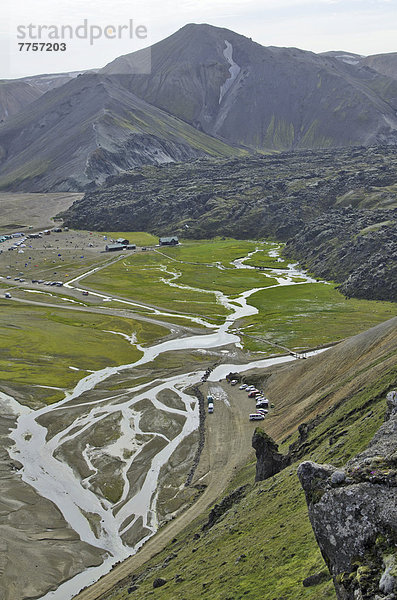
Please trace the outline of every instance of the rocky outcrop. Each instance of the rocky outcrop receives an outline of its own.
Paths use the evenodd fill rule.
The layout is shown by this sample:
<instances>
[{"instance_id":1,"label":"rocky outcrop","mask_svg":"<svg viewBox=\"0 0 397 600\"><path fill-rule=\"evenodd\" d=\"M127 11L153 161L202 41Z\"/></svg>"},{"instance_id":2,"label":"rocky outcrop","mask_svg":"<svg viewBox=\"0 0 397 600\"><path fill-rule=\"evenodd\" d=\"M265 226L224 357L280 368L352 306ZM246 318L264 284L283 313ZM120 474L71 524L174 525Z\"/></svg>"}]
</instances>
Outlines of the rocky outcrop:
<instances>
[{"instance_id":1,"label":"rocky outcrop","mask_svg":"<svg viewBox=\"0 0 397 600\"><path fill-rule=\"evenodd\" d=\"M339 600L391 600L397 598L397 391L392 391L387 395L388 408L384 423L366 450L353 459L342 469L310 462L303 462L298 469L298 475L306 496L311 524L323 556L332 575Z\"/></svg>"},{"instance_id":2,"label":"rocky outcrop","mask_svg":"<svg viewBox=\"0 0 397 600\"><path fill-rule=\"evenodd\" d=\"M243 485L245 486L241 486L228 495L224 497L222 501L214 506L211 510L209 514L208 520L202 527L202 531L205 531L213 527L232 506L239 502L245 495L247 489L247 485Z\"/></svg>"},{"instance_id":3,"label":"rocky outcrop","mask_svg":"<svg viewBox=\"0 0 397 600\"><path fill-rule=\"evenodd\" d=\"M278 446L271 437L264 432L261 428L257 428L253 434L252 445L255 450L257 459L255 480L256 482L265 480L279 472L291 463L291 458L287 455L285 456L278 452Z\"/></svg>"},{"instance_id":4,"label":"rocky outcrop","mask_svg":"<svg viewBox=\"0 0 397 600\"><path fill-rule=\"evenodd\" d=\"M320 277L342 283L339 287L340 291L347 296L370 299L383 299L397 301L397 210L360 210L350 208L328 211L315 219L288 242L285 251L286 256L297 258L308 270Z\"/></svg>"}]
</instances>

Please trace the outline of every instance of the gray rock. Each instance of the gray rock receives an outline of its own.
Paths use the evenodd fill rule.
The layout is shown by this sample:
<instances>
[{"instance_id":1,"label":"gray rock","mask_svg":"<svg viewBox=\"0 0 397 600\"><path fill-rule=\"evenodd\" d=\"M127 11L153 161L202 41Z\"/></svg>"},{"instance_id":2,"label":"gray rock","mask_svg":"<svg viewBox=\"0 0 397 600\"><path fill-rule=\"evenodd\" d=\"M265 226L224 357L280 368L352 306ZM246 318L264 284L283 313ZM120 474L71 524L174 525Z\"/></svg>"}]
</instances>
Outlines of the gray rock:
<instances>
[{"instance_id":1,"label":"gray rock","mask_svg":"<svg viewBox=\"0 0 397 600\"><path fill-rule=\"evenodd\" d=\"M168 581L162 578L155 578L153 582L153 588L155 589L164 586L167 582Z\"/></svg>"},{"instance_id":2,"label":"gray rock","mask_svg":"<svg viewBox=\"0 0 397 600\"><path fill-rule=\"evenodd\" d=\"M301 464L298 469L298 476L305 492L311 524L323 556L332 575L339 600L371 600L377 598L394 598L397 590L397 474L394 468L397 451L397 411L392 411L396 396L388 394L389 409L386 415L386 420L372 440L367 449L348 463L344 471L329 465L321 465L308 461ZM341 482L345 485L336 488Z\"/></svg>"},{"instance_id":3,"label":"gray rock","mask_svg":"<svg viewBox=\"0 0 397 600\"><path fill-rule=\"evenodd\" d=\"M396 555L385 556L384 561L385 569L381 577L379 584L379 588L382 592L386 594L390 594L397 591L397 581L396 577L397 573L396 566Z\"/></svg>"},{"instance_id":4,"label":"gray rock","mask_svg":"<svg viewBox=\"0 0 397 600\"><path fill-rule=\"evenodd\" d=\"M307 577L303 580L302 585L305 587L311 587L319 584L325 581L330 578L330 577L329 573L325 571L321 571L321 572L315 574Z\"/></svg>"},{"instance_id":5,"label":"gray rock","mask_svg":"<svg viewBox=\"0 0 397 600\"><path fill-rule=\"evenodd\" d=\"M345 471L341 470L336 470L331 476L331 483L335 485L339 484L345 481L346 477L346 475Z\"/></svg>"}]
</instances>

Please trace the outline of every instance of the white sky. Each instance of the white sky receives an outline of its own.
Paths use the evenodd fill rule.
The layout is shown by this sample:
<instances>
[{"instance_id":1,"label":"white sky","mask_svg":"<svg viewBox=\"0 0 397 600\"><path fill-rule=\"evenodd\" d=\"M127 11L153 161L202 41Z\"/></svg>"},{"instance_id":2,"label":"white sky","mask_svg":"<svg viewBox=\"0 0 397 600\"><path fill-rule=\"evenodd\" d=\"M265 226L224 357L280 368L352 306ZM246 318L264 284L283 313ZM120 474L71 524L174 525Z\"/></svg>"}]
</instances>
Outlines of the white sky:
<instances>
[{"instance_id":1,"label":"white sky","mask_svg":"<svg viewBox=\"0 0 397 600\"><path fill-rule=\"evenodd\" d=\"M247 36L263 45L292 46L316 52L331 50L344 50L364 55L397 51L397 0L135 0L40 0L5 0L2 7L2 21L0 25L0 78L11 78L44 73L52 73L87 69L103 66L118 56L152 44L168 36L187 23L206 23L227 28ZM135 25L146 25L149 34L145 40L130 39L126 32L123 39L99 39L91 46L88 40L64 40L68 46L65 52L35 52L19 51L18 42L35 40L17 39L17 25L69 25L75 27L83 23L85 18L89 25L103 26L128 24L132 18ZM49 41L44 35L40 41ZM8 7L8 14L3 14Z\"/></svg>"}]
</instances>

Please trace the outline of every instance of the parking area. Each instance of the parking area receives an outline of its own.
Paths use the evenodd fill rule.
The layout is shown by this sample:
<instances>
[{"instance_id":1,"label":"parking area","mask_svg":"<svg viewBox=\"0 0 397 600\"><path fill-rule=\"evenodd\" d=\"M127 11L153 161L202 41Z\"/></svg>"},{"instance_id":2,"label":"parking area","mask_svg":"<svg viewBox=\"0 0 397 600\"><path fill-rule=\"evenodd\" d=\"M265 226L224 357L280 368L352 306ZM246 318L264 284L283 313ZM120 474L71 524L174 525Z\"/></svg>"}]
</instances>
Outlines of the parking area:
<instances>
[{"instance_id":1,"label":"parking area","mask_svg":"<svg viewBox=\"0 0 397 600\"><path fill-rule=\"evenodd\" d=\"M239 407L243 407L245 411L245 415L248 421L263 421L274 407L274 404L265 395L263 391L250 384L242 382L241 377L238 379L228 377L217 385L209 383L205 386L206 392L206 406L208 414L215 414L219 411L219 407L223 405L231 409L235 406L238 401Z\"/></svg>"}]
</instances>

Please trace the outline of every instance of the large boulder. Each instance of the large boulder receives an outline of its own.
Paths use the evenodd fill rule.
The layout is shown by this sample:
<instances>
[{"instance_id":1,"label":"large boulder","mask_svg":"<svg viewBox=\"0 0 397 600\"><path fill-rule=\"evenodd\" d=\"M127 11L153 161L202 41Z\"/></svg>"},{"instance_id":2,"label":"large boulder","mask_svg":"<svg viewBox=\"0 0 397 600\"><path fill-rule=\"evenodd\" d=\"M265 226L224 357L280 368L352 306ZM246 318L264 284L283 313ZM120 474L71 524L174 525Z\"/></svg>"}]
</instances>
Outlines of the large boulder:
<instances>
[{"instance_id":1,"label":"large boulder","mask_svg":"<svg viewBox=\"0 0 397 600\"><path fill-rule=\"evenodd\" d=\"M310 520L318 543L324 558L333 577L338 600L375 600L396 598L397 592L397 392L393 391L387 395L388 406L386 420L365 451L353 459L342 470L329 465L321 465L308 461L299 465L298 476L306 496Z\"/></svg>"}]
</instances>

